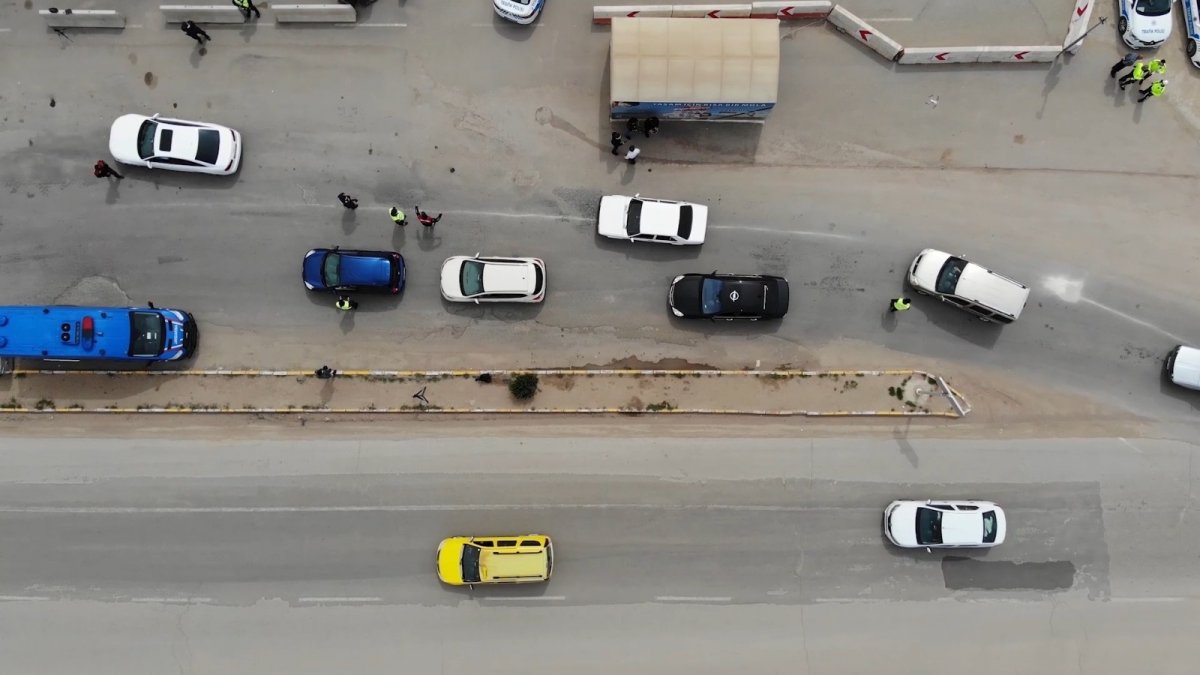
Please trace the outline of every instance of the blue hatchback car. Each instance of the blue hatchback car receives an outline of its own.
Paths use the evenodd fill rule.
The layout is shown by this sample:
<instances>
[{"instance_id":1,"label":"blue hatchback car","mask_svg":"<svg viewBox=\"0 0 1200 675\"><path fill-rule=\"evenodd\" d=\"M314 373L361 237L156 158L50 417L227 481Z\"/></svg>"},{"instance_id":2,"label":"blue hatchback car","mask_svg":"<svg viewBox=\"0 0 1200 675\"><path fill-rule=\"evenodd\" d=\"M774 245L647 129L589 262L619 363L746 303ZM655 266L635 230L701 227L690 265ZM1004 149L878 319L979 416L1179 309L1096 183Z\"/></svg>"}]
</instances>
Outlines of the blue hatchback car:
<instances>
[{"instance_id":1,"label":"blue hatchback car","mask_svg":"<svg viewBox=\"0 0 1200 675\"><path fill-rule=\"evenodd\" d=\"M405 285L405 264L402 256L398 252L380 251L345 250L336 247L332 249L312 249L304 256L302 278L307 289L319 291L354 292L380 292L399 293Z\"/></svg>"}]
</instances>

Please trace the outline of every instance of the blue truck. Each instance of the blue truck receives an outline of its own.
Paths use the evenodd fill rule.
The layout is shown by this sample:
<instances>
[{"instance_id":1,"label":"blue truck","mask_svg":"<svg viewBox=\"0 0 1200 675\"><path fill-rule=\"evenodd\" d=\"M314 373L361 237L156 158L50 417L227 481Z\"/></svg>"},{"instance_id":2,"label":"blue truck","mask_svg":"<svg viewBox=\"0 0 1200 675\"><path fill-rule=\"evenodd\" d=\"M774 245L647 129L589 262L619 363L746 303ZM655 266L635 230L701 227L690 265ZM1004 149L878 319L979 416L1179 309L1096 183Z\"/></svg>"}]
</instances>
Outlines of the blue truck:
<instances>
[{"instance_id":1,"label":"blue truck","mask_svg":"<svg viewBox=\"0 0 1200 675\"><path fill-rule=\"evenodd\" d=\"M16 306L0 306L0 358L9 359L21 358L60 361L102 360L107 361L140 362L174 361L191 357L198 343L198 331L196 321L190 313L179 309L157 308L150 302L148 307Z\"/></svg>"}]
</instances>

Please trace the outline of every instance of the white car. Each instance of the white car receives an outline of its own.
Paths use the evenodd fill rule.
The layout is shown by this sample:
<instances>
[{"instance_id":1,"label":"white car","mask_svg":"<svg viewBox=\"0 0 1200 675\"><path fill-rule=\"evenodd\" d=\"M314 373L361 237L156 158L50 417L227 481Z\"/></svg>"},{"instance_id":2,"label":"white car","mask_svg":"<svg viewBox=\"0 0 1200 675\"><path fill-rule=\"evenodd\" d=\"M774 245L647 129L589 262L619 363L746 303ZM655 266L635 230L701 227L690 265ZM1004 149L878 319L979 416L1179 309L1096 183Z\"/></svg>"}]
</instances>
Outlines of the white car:
<instances>
[{"instance_id":1,"label":"white car","mask_svg":"<svg viewBox=\"0 0 1200 675\"><path fill-rule=\"evenodd\" d=\"M1198 56L1198 47L1200 47L1200 0L1180 0L1184 10L1184 23L1188 38L1186 44L1186 52L1191 62L1195 66L1200 67L1200 56Z\"/></svg>"},{"instance_id":2,"label":"white car","mask_svg":"<svg viewBox=\"0 0 1200 675\"><path fill-rule=\"evenodd\" d=\"M441 293L446 300L457 302L504 302L537 303L544 301L546 286L546 270L544 262L537 258L482 257L478 253L474 256L456 256L448 258L443 265L441 275Z\"/></svg>"},{"instance_id":3,"label":"white car","mask_svg":"<svg viewBox=\"0 0 1200 675\"><path fill-rule=\"evenodd\" d=\"M242 149L241 135L235 130L216 124L167 118L156 114L149 117L137 114L126 114L116 119L111 126L109 144L110 153L119 163L180 171L227 175L235 173L239 168Z\"/></svg>"},{"instance_id":4,"label":"white car","mask_svg":"<svg viewBox=\"0 0 1200 675\"><path fill-rule=\"evenodd\" d=\"M526 25L535 21L543 8L545 0L493 0L493 6L496 13L503 18L516 23Z\"/></svg>"},{"instance_id":5,"label":"white car","mask_svg":"<svg viewBox=\"0 0 1200 675\"><path fill-rule=\"evenodd\" d=\"M1200 390L1200 349L1178 344L1166 357L1164 367L1166 374L1173 383L1179 386L1195 390Z\"/></svg>"},{"instance_id":6,"label":"white car","mask_svg":"<svg viewBox=\"0 0 1200 675\"><path fill-rule=\"evenodd\" d=\"M644 198L639 195L632 196L610 195L601 198L598 220L598 233L602 236L623 240L655 242L676 245L698 245L704 242L706 232L708 208L703 205L668 200Z\"/></svg>"},{"instance_id":7,"label":"white car","mask_svg":"<svg viewBox=\"0 0 1200 675\"><path fill-rule=\"evenodd\" d=\"M883 532L894 545L904 548L983 548L996 546L1004 542L1006 534L1006 518L1002 509L993 502L965 500L897 500L888 505L883 514Z\"/></svg>"},{"instance_id":8,"label":"white car","mask_svg":"<svg viewBox=\"0 0 1200 675\"><path fill-rule=\"evenodd\" d=\"M1173 8L1174 0L1118 0L1120 15L1118 21L1117 29L1123 40L1130 47L1136 49L1159 47L1170 35L1173 23Z\"/></svg>"}]
</instances>

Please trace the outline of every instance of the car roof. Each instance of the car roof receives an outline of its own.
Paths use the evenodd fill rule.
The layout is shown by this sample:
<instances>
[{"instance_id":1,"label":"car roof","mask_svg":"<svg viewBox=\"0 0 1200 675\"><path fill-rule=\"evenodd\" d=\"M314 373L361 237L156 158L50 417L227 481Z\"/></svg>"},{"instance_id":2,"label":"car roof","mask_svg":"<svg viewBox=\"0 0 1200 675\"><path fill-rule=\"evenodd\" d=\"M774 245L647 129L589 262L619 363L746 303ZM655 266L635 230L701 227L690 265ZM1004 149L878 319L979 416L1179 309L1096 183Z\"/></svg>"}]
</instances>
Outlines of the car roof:
<instances>
[{"instance_id":1,"label":"car roof","mask_svg":"<svg viewBox=\"0 0 1200 675\"><path fill-rule=\"evenodd\" d=\"M707 278L717 279L721 284L722 305L734 308L738 313L753 314L761 314L764 310L764 297L766 290L766 285L764 279L750 278L733 278L709 275ZM734 299L730 296L736 291L738 297Z\"/></svg>"},{"instance_id":2,"label":"car roof","mask_svg":"<svg viewBox=\"0 0 1200 675\"><path fill-rule=\"evenodd\" d=\"M983 534L982 514L985 510L961 512L941 511L941 527L942 543L947 545L982 544Z\"/></svg>"},{"instance_id":3,"label":"car roof","mask_svg":"<svg viewBox=\"0 0 1200 675\"><path fill-rule=\"evenodd\" d=\"M478 260L484 264L483 279L483 286L486 293L532 293L535 285L535 276L533 263L525 261L501 261L485 259Z\"/></svg>"},{"instance_id":4,"label":"car roof","mask_svg":"<svg viewBox=\"0 0 1200 675\"><path fill-rule=\"evenodd\" d=\"M525 549L513 548L491 549L483 548L480 553L480 565L481 577L484 581L501 578L525 578L546 577L548 569L548 555L546 547Z\"/></svg>"},{"instance_id":5,"label":"car roof","mask_svg":"<svg viewBox=\"0 0 1200 675\"><path fill-rule=\"evenodd\" d=\"M1019 316L1028 298L1030 292L1028 287L993 272L977 264L968 262L960 275L954 294L1002 311L1014 317Z\"/></svg>"},{"instance_id":6,"label":"car roof","mask_svg":"<svg viewBox=\"0 0 1200 675\"><path fill-rule=\"evenodd\" d=\"M679 230L680 204L637 198L643 202L639 230L640 234L647 235L657 235L678 236Z\"/></svg>"},{"instance_id":7,"label":"car roof","mask_svg":"<svg viewBox=\"0 0 1200 675\"><path fill-rule=\"evenodd\" d=\"M389 254L372 252L344 251L333 252L341 256L339 263L339 273L341 285L369 285L386 286L391 283L392 263Z\"/></svg>"}]
</instances>

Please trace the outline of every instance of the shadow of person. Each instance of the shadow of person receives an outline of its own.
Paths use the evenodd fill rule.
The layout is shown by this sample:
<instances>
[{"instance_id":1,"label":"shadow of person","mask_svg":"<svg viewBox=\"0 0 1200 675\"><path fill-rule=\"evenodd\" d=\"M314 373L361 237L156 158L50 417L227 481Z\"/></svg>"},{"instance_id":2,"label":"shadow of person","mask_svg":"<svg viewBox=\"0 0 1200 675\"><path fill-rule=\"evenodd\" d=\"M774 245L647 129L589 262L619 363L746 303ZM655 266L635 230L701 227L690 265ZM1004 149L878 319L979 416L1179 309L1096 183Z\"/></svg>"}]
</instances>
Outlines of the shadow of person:
<instances>
[{"instance_id":1,"label":"shadow of person","mask_svg":"<svg viewBox=\"0 0 1200 675\"><path fill-rule=\"evenodd\" d=\"M351 234L356 228L356 210L350 209L343 209L343 212L341 220L342 229L345 234Z\"/></svg>"},{"instance_id":2,"label":"shadow of person","mask_svg":"<svg viewBox=\"0 0 1200 675\"><path fill-rule=\"evenodd\" d=\"M109 179L109 184L106 193L105 203L110 205L115 203L119 195L119 185L122 180Z\"/></svg>"},{"instance_id":3,"label":"shadow of person","mask_svg":"<svg viewBox=\"0 0 1200 675\"><path fill-rule=\"evenodd\" d=\"M903 427L898 426L893 429L892 436L902 454L910 463L915 468L919 468L919 458L908 439L909 430L912 422L912 418L907 418Z\"/></svg>"}]
</instances>

